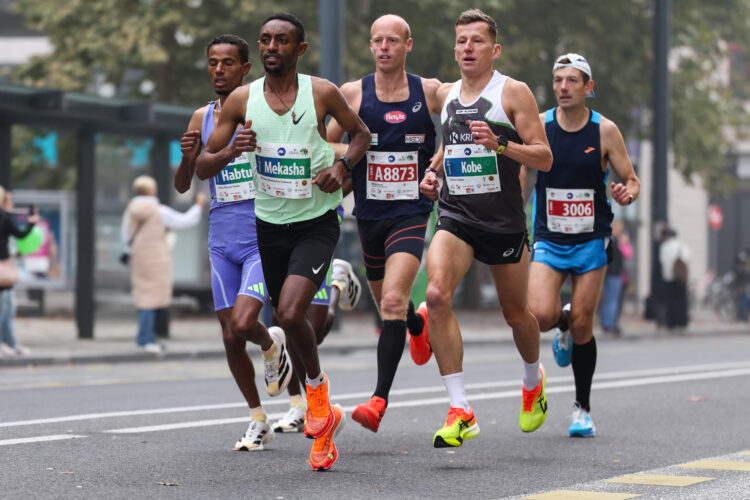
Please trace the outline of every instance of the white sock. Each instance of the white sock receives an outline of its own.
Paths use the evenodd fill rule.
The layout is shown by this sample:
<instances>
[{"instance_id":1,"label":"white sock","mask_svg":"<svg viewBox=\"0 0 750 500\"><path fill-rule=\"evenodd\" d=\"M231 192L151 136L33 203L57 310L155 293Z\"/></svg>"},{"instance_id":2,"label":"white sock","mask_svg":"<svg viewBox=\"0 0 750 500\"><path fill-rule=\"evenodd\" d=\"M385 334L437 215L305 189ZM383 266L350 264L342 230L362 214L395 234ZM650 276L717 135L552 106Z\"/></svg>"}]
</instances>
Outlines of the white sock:
<instances>
[{"instance_id":1,"label":"white sock","mask_svg":"<svg viewBox=\"0 0 750 500\"><path fill-rule=\"evenodd\" d=\"M467 400L463 376L463 372L446 375L442 377L449 396L450 403L450 407L461 408L468 413L470 407Z\"/></svg>"},{"instance_id":2,"label":"white sock","mask_svg":"<svg viewBox=\"0 0 750 500\"><path fill-rule=\"evenodd\" d=\"M306 383L311 389L315 389L325 382L325 378L323 374L323 372L321 372L319 376L318 376L313 379L311 379L306 376Z\"/></svg>"},{"instance_id":3,"label":"white sock","mask_svg":"<svg viewBox=\"0 0 750 500\"><path fill-rule=\"evenodd\" d=\"M536 361L538 362L530 363L523 362L524 367L523 386L526 390L533 390L538 386L542 379L539 360Z\"/></svg>"},{"instance_id":4,"label":"white sock","mask_svg":"<svg viewBox=\"0 0 750 500\"><path fill-rule=\"evenodd\" d=\"M277 343L275 339L271 336L272 343L268 350L264 351L262 348L261 351L264 361L270 361L274 359L276 355L277 351Z\"/></svg>"},{"instance_id":5,"label":"white sock","mask_svg":"<svg viewBox=\"0 0 750 500\"><path fill-rule=\"evenodd\" d=\"M266 420L266 414L263 407L259 406L254 408L250 408L250 416L252 420L257 420L263 422L267 421Z\"/></svg>"}]
</instances>

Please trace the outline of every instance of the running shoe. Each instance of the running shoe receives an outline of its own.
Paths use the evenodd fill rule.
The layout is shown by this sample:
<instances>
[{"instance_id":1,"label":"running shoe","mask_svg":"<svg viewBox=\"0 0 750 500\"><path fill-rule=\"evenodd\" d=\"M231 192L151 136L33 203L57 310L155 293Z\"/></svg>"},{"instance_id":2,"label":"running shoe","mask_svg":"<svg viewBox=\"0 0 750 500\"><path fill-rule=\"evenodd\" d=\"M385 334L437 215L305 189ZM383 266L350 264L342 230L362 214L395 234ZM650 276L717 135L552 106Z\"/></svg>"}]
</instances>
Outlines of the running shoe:
<instances>
[{"instance_id":1,"label":"running shoe","mask_svg":"<svg viewBox=\"0 0 750 500\"><path fill-rule=\"evenodd\" d=\"M269 335L276 345L276 349L275 356L269 360L264 359L265 375L265 380L267 391L270 396L276 396L280 394L287 388L292 376L292 368L290 360L285 344L285 334L281 328L274 326L268 329Z\"/></svg>"},{"instance_id":2,"label":"running shoe","mask_svg":"<svg viewBox=\"0 0 750 500\"><path fill-rule=\"evenodd\" d=\"M321 437L315 439L309 457L309 462L313 470L318 470L322 471L330 469L336 461L338 457L338 452L333 440L343 428L346 420L346 416L339 404L335 404L331 407L334 418L334 424L329 431Z\"/></svg>"},{"instance_id":3,"label":"running shoe","mask_svg":"<svg viewBox=\"0 0 750 500\"><path fill-rule=\"evenodd\" d=\"M251 420L248 428L244 436L234 444L234 451L258 451L263 450L263 445L271 441L274 437L274 431L266 421Z\"/></svg>"},{"instance_id":4,"label":"running shoe","mask_svg":"<svg viewBox=\"0 0 750 500\"><path fill-rule=\"evenodd\" d=\"M596 432L594 424L589 412L584 409L576 402L574 405L571 420L572 422L569 428L569 437L594 437Z\"/></svg>"},{"instance_id":5,"label":"running shoe","mask_svg":"<svg viewBox=\"0 0 750 500\"><path fill-rule=\"evenodd\" d=\"M572 353L572 340L569 332L568 319L571 305L568 302L562 309L564 317L563 325L555 329L555 334L552 345L553 356L557 364L561 367L566 367L571 363Z\"/></svg>"},{"instance_id":6,"label":"running shoe","mask_svg":"<svg viewBox=\"0 0 750 500\"><path fill-rule=\"evenodd\" d=\"M542 425L546 418L548 408L545 391L546 385L546 371L540 363L540 371L542 379L536 388L530 391L522 386L522 406L519 418L519 424L522 431L527 432L533 432Z\"/></svg>"},{"instance_id":7,"label":"running shoe","mask_svg":"<svg viewBox=\"0 0 750 500\"><path fill-rule=\"evenodd\" d=\"M292 405L284 416L275 422L272 427L274 432L285 433L303 432L305 417L306 406L298 406Z\"/></svg>"},{"instance_id":8,"label":"running shoe","mask_svg":"<svg viewBox=\"0 0 750 500\"><path fill-rule=\"evenodd\" d=\"M374 432L378 431L379 425L385 413L386 406L386 402L383 398L376 396L372 396L368 402L358 405L352 414L352 419L354 420L364 427Z\"/></svg>"},{"instance_id":9,"label":"running shoe","mask_svg":"<svg viewBox=\"0 0 750 500\"><path fill-rule=\"evenodd\" d=\"M315 389L306 384L307 410L305 416L304 432L306 437L315 439L324 436L331 428L334 424L334 417L329 399L329 382L327 377L323 373L324 382Z\"/></svg>"},{"instance_id":10,"label":"running shoe","mask_svg":"<svg viewBox=\"0 0 750 500\"><path fill-rule=\"evenodd\" d=\"M423 326L421 334L414 336L412 334L409 342L409 348L412 359L418 365L422 365L428 362L432 355L432 351L427 326L427 307L425 302L422 302L417 309L416 312L423 320Z\"/></svg>"},{"instance_id":11,"label":"running shoe","mask_svg":"<svg viewBox=\"0 0 750 500\"><path fill-rule=\"evenodd\" d=\"M468 413L461 408L451 407L448 414L444 427L436 432L433 439L433 444L435 448L455 447L461 446L464 441L470 439L474 438L479 435L480 430L476 420L472 409L470 408Z\"/></svg>"},{"instance_id":12,"label":"running shoe","mask_svg":"<svg viewBox=\"0 0 750 500\"><path fill-rule=\"evenodd\" d=\"M332 265L332 275L331 273L332 284L337 286L341 291L339 302L339 307L345 311L351 311L357 304L361 295L362 287L358 278L354 272L350 263L341 259L334 259Z\"/></svg>"}]
</instances>

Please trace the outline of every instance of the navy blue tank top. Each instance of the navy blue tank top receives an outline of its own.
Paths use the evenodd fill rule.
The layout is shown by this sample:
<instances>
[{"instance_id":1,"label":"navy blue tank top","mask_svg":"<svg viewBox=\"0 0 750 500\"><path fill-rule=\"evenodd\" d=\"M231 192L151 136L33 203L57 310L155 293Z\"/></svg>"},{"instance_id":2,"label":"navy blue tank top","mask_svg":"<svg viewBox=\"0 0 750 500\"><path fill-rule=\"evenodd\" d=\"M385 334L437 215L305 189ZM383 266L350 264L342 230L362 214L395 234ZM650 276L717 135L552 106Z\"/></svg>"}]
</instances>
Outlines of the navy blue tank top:
<instances>
[{"instance_id":1,"label":"navy blue tank top","mask_svg":"<svg viewBox=\"0 0 750 500\"><path fill-rule=\"evenodd\" d=\"M610 236L613 215L606 191L609 169L602 170L601 160L600 113L591 110L589 120L583 128L575 132L567 132L556 122L555 107L545 112L545 129L554 159L550 172L538 172L535 188L534 221L534 239L550 241L555 243L573 245L604 237Z\"/></svg>"},{"instance_id":2,"label":"navy blue tank top","mask_svg":"<svg viewBox=\"0 0 750 500\"><path fill-rule=\"evenodd\" d=\"M376 95L374 73L361 78L362 96L359 115L372 133L371 146L363 158L356 165L351 172L355 202L353 214L356 218L366 220L380 220L410 214L431 212L434 203L419 192L418 185L422 180L430 158L434 154L436 134L424 94L420 77L408 73L409 97L406 101L391 103L381 102Z\"/></svg>"}]
</instances>

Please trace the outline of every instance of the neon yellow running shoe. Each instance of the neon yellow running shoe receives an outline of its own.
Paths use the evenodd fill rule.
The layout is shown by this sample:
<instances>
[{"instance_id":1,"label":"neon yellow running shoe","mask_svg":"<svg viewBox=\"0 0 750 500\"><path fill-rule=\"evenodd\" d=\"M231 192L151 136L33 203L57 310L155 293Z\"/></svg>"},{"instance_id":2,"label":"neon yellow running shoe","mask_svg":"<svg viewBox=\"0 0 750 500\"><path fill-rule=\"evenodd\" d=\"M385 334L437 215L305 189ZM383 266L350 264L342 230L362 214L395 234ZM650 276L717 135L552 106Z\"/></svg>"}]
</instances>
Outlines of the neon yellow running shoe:
<instances>
[{"instance_id":1,"label":"neon yellow running shoe","mask_svg":"<svg viewBox=\"0 0 750 500\"><path fill-rule=\"evenodd\" d=\"M545 393L546 383L546 371L540 363L540 371L542 379L538 386L534 389L530 391L522 386L523 397L522 406L519 419L520 429L525 432L532 432L538 429L545 421L547 412L547 402Z\"/></svg>"},{"instance_id":2,"label":"neon yellow running shoe","mask_svg":"<svg viewBox=\"0 0 750 500\"><path fill-rule=\"evenodd\" d=\"M435 448L458 447L462 445L463 441L474 438L479 435L480 430L474 416L473 410L470 408L468 413L461 408L450 407L446 422L444 427L436 432L433 439L433 444Z\"/></svg>"}]
</instances>

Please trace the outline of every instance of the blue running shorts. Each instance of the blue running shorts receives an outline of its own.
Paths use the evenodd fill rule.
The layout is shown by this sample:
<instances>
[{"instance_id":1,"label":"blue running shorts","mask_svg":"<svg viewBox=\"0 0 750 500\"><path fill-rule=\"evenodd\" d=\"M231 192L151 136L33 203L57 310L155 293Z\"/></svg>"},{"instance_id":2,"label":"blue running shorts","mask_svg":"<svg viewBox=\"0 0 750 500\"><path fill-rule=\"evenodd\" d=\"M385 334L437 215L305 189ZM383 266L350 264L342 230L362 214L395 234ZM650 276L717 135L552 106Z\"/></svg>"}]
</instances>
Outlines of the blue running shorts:
<instances>
[{"instance_id":1,"label":"blue running shorts","mask_svg":"<svg viewBox=\"0 0 750 500\"><path fill-rule=\"evenodd\" d=\"M233 307L237 295L247 295L265 303L268 298L268 292L265 282L259 252L257 246L245 246L237 249L226 247L209 247L209 255L211 270L212 289L216 311Z\"/></svg>"},{"instance_id":2,"label":"blue running shorts","mask_svg":"<svg viewBox=\"0 0 750 500\"><path fill-rule=\"evenodd\" d=\"M580 275L607 265L610 259L609 238L597 238L584 243L571 245L564 245L542 240L536 241L532 248L532 262L539 262L562 274Z\"/></svg>"}]
</instances>

